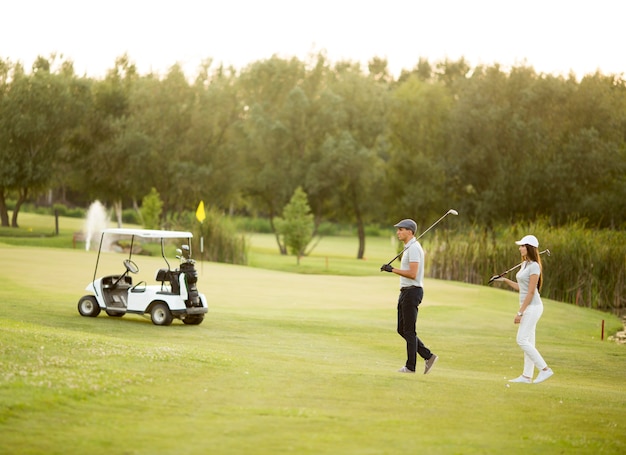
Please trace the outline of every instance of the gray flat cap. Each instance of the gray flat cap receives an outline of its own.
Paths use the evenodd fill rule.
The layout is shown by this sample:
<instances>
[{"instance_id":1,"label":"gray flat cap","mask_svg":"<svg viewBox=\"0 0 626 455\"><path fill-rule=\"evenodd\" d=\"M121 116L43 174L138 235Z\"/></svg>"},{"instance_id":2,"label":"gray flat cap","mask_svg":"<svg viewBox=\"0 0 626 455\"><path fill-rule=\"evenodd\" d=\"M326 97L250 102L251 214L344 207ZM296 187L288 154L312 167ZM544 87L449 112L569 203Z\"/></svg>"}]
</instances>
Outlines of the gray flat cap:
<instances>
[{"instance_id":1,"label":"gray flat cap","mask_svg":"<svg viewBox=\"0 0 626 455\"><path fill-rule=\"evenodd\" d=\"M410 219L404 219L394 225L394 227L399 228L405 228L410 230L414 233L416 232L417 226L416 222Z\"/></svg>"}]
</instances>

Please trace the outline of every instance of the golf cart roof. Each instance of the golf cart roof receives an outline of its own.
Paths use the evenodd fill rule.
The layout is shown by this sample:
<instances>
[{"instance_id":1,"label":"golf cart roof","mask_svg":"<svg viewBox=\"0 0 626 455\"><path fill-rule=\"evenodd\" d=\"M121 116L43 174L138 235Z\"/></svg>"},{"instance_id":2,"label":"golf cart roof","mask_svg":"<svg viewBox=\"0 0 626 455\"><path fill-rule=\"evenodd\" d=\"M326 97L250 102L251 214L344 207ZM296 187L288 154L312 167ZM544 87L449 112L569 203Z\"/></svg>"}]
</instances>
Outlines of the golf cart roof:
<instances>
[{"instance_id":1,"label":"golf cart roof","mask_svg":"<svg viewBox=\"0 0 626 455\"><path fill-rule=\"evenodd\" d=\"M109 228L102 231L103 234L128 235L141 237L144 238L160 239L169 238L192 238L193 236L192 232L180 231L154 230L144 229L121 228Z\"/></svg>"}]
</instances>

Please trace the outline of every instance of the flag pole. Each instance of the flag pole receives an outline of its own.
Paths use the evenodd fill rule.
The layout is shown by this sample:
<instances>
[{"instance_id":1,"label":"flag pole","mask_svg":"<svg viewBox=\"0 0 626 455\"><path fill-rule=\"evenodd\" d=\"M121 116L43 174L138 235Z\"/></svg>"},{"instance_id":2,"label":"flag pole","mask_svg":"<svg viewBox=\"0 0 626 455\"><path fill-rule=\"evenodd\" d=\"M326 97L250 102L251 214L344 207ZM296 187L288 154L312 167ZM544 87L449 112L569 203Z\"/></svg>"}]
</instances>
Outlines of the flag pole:
<instances>
[{"instance_id":1,"label":"flag pole","mask_svg":"<svg viewBox=\"0 0 626 455\"><path fill-rule=\"evenodd\" d=\"M203 264L204 242L203 232L202 225L203 227L203 222L206 218L206 216L203 199L201 200L196 211L196 217L200 224L200 253L201 271L202 274L203 270Z\"/></svg>"}]
</instances>

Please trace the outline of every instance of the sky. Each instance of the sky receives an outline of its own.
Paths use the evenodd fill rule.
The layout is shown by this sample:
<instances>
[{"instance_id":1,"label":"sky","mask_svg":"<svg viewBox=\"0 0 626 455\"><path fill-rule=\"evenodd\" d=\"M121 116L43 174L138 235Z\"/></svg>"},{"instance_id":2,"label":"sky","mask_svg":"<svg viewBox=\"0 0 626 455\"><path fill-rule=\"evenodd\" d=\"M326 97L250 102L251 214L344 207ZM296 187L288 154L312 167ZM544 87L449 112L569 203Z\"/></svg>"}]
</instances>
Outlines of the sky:
<instances>
[{"instance_id":1,"label":"sky","mask_svg":"<svg viewBox=\"0 0 626 455\"><path fill-rule=\"evenodd\" d=\"M127 54L141 74L154 73L164 74L177 62L191 78L203 60L212 59L214 68L221 63L239 70L254 62L276 56L308 61L310 56L323 51L331 63L346 60L362 63L364 70L373 56L386 59L391 73L397 77L403 69L410 70L424 57L432 63L463 58L472 66L499 64L506 70L513 66L532 66L537 72L566 76L572 71L578 78L593 72L622 75L626 73L624 11L621 0L386 0L176 0L0 0L0 59L21 63L29 69L36 57L55 53L73 61L77 74L102 78L120 55Z\"/></svg>"}]
</instances>

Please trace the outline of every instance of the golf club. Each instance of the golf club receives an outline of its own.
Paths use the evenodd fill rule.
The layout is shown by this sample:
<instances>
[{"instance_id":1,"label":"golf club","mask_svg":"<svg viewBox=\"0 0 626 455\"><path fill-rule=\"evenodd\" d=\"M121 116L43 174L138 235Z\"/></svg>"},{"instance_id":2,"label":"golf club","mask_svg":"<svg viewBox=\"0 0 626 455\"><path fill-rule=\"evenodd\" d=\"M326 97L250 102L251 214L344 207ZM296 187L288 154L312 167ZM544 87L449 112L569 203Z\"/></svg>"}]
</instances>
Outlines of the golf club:
<instances>
[{"instance_id":1,"label":"golf club","mask_svg":"<svg viewBox=\"0 0 626 455\"><path fill-rule=\"evenodd\" d=\"M416 236L416 240L418 240L430 230L444 218L448 215L450 214L454 215L458 215L458 211L454 210L455 209L450 209L441 217L427 229L423 232L417 237ZM391 260L386 264L389 265L399 257L406 251L410 245L406 247L403 250Z\"/></svg>"},{"instance_id":2,"label":"golf club","mask_svg":"<svg viewBox=\"0 0 626 455\"><path fill-rule=\"evenodd\" d=\"M489 284L501 277L516 269L521 266L524 262L522 262L498 275L493 275L495 276L491 277L488 283ZM549 249L545 249L545 250L539 252L540 255L545 253L549 256L551 256L551 253Z\"/></svg>"}]
</instances>

